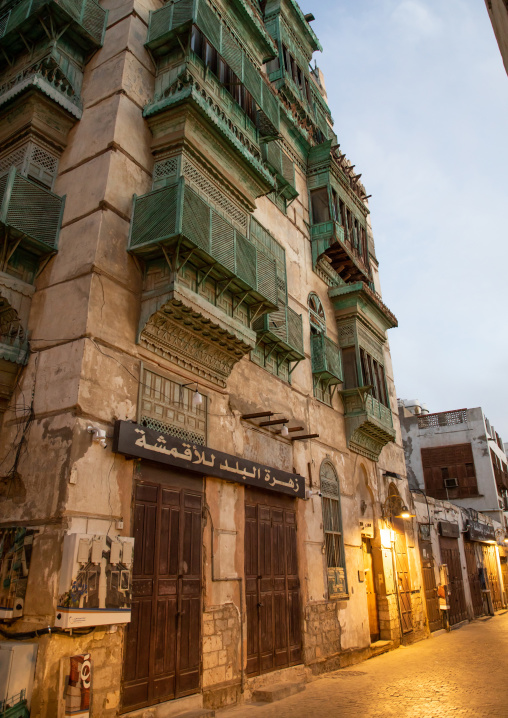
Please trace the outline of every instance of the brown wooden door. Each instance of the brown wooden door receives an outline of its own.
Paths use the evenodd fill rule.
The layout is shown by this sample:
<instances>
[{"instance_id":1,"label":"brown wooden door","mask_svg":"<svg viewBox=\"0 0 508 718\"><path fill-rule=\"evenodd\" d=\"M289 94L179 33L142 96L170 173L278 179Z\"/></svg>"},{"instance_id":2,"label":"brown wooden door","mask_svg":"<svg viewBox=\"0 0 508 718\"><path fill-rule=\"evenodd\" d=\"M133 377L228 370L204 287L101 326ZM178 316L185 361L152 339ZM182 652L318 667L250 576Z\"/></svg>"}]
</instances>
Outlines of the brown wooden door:
<instances>
[{"instance_id":1,"label":"brown wooden door","mask_svg":"<svg viewBox=\"0 0 508 718\"><path fill-rule=\"evenodd\" d=\"M489 546L483 545L482 547L485 571L491 593L491 597L494 610L500 610L502 607L502 599L499 581L497 562L496 551L495 546Z\"/></svg>"},{"instance_id":2,"label":"brown wooden door","mask_svg":"<svg viewBox=\"0 0 508 718\"><path fill-rule=\"evenodd\" d=\"M449 614L449 619L450 625L454 625L462 621L467 619L467 613L463 583L463 578L458 543L457 539L443 537L439 537L442 563L447 564L450 583Z\"/></svg>"},{"instance_id":3,"label":"brown wooden door","mask_svg":"<svg viewBox=\"0 0 508 718\"><path fill-rule=\"evenodd\" d=\"M438 630L443 628L442 614L439 605L439 600L436 583L434 561L431 541L420 540L420 550L423 580L424 589L429 627L431 632Z\"/></svg>"},{"instance_id":4,"label":"brown wooden door","mask_svg":"<svg viewBox=\"0 0 508 718\"><path fill-rule=\"evenodd\" d=\"M373 566L372 547L371 540L363 537L362 541L363 559L367 600L371 642L379 641L380 635L378 610L377 595L375 589Z\"/></svg>"},{"instance_id":5,"label":"brown wooden door","mask_svg":"<svg viewBox=\"0 0 508 718\"><path fill-rule=\"evenodd\" d=\"M476 551L476 543L469 541L464 541L464 544L469 585L472 599L473 611L475 617L483 615L485 611L483 596L480 583L478 559Z\"/></svg>"},{"instance_id":6,"label":"brown wooden door","mask_svg":"<svg viewBox=\"0 0 508 718\"><path fill-rule=\"evenodd\" d=\"M245 519L245 565L247 624L247 675L256 675L300 663L302 659L301 636L300 591L297 562L296 517L293 500L277 495L272 496L255 490L246 490Z\"/></svg>"},{"instance_id":7,"label":"brown wooden door","mask_svg":"<svg viewBox=\"0 0 508 718\"><path fill-rule=\"evenodd\" d=\"M171 484L144 481L144 475L151 476L155 473L141 466L141 479L135 486L134 531L135 540L133 574L132 618L127 630L124 666L122 704L123 711L143 707L197 692L200 684L201 610L202 481L198 478L187 478L176 475L171 477Z\"/></svg>"},{"instance_id":8,"label":"brown wooden door","mask_svg":"<svg viewBox=\"0 0 508 718\"><path fill-rule=\"evenodd\" d=\"M411 586L405 534L403 520L399 519L394 519L395 539L395 553L396 563L397 581L402 627L402 631L405 635L413 630L412 617Z\"/></svg>"}]
</instances>

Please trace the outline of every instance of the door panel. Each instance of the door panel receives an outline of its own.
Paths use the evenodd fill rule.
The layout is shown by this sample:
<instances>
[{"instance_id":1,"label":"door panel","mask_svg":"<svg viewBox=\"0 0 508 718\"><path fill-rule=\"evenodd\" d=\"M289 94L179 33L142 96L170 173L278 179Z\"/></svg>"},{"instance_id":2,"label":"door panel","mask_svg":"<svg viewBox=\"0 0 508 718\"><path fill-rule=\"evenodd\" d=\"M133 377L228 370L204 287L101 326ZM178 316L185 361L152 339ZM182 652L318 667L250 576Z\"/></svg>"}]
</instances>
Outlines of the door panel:
<instances>
[{"instance_id":1,"label":"door panel","mask_svg":"<svg viewBox=\"0 0 508 718\"><path fill-rule=\"evenodd\" d=\"M477 551L475 543L470 541L464 541L465 552L469 586L472 599L474 617L479 617L485 613L484 603L479 574L479 567Z\"/></svg>"},{"instance_id":2,"label":"door panel","mask_svg":"<svg viewBox=\"0 0 508 718\"><path fill-rule=\"evenodd\" d=\"M442 562L448 566L448 571L450 583L449 616L450 626L467 619L467 612L463 584L463 579L457 539L441 537L439 537Z\"/></svg>"},{"instance_id":3,"label":"door panel","mask_svg":"<svg viewBox=\"0 0 508 718\"><path fill-rule=\"evenodd\" d=\"M439 599L437 591L432 545L430 541L420 540L420 550L422 570L423 582L429 626L431 632L441 629L443 626L442 615L439 606Z\"/></svg>"},{"instance_id":4,"label":"door panel","mask_svg":"<svg viewBox=\"0 0 508 718\"><path fill-rule=\"evenodd\" d=\"M140 479L135 488L134 529L135 543L133 569L132 620L127 629L124 665L122 705L124 710L144 707L193 693L199 689L201 635L201 527L202 481L177 475L169 477L174 486L145 481L145 470L149 477L152 472L142 465ZM168 472L164 472L164 482L168 481Z\"/></svg>"},{"instance_id":5,"label":"door panel","mask_svg":"<svg viewBox=\"0 0 508 718\"><path fill-rule=\"evenodd\" d=\"M487 546L483 545L482 547L485 570L487 577L489 586L491 593L491 597L494 610L500 610L502 607L502 599L499 581L497 563L496 550L494 546Z\"/></svg>"},{"instance_id":6,"label":"door panel","mask_svg":"<svg viewBox=\"0 0 508 718\"><path fill-rule=\"evenodd\" d=\"M245 564L247 620L247 675L254 675L301 663L301 635L300 588L297 570L296 535L296 517L291 500L268 497L261 492L246 492Z\"/></svg>"},{"instance_id":7,"label":"door panel","mask_svg":"<svg viewBox=\"0 0 508 718\"><path fill-rule=\"evenodd\" d=\"M406 540L404 526L401 519L394 519L395 539L395 548L397 579L401 614L402 630L404 634L413 631L412 616L411 588L408 559L407 557Z\"/></svg>"},{"instance_id":8,"label":"door panel","mask_svg":"<svg viewBox=\"0 0 508 718\"><path fill-rule=\"evenodd\" d=\"M370 635L372 643L378 641L380 637L377 597L375 590L373 567L372 548L370 539L364 538L362 542L363 560L368 611Z\"/></svg>"}]
</instances>

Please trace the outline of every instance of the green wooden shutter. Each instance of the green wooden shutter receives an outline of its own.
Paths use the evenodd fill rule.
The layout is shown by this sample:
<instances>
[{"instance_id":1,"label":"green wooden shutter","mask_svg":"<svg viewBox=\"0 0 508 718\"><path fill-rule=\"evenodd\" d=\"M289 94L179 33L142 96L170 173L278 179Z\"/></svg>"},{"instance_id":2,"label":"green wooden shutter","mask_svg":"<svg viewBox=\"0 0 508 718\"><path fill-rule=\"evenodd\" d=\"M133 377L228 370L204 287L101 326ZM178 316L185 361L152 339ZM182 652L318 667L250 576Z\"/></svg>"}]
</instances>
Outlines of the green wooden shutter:
<instances>
[{"instance_id":1,"label":"green wooden shutter","mask_svg":"<svg viewBox=\"0 0 508 718\"><path fill-rule=\"evenodd\" d=\"M220 53L225 61L231 68L240 80L243 80L243 52L226 28L223 26L222 31L222 35Z\"/></svg>"},{"instance_id":2,"label":"green wooden shutter","mask_svg":"<svg viewBox=\"0 0 508 718\"><path fill-rule=\"evenodd\" d=\"M182 231L184 235L200 248L211 254L210 237L210 216L211 208L189 187L185 185L184 192L184 203L182 221Z\"/></svg>"},{"instance_id":3,"label":"green wooden shutter","mask_svg":"<svg viewBox=\"0 0 508 718\"><path fill-rule=\"evenodd\" d=\"M197 25L216 49L220 52L221 42L221 22L206 2L206 0L199 0L197 14Z\"/></svg>"},{"instance_id":4,"label":"green wooden shutter","mask_svg":"<svg viewBox=\"0 0 508 718\"><path fill-rule=\"evenodd\" d=\"M234 274L236 267L235 256L235 232L233 226L224 218L212 209L212 258L228 269Z\"/></svg>"}]
</instances>

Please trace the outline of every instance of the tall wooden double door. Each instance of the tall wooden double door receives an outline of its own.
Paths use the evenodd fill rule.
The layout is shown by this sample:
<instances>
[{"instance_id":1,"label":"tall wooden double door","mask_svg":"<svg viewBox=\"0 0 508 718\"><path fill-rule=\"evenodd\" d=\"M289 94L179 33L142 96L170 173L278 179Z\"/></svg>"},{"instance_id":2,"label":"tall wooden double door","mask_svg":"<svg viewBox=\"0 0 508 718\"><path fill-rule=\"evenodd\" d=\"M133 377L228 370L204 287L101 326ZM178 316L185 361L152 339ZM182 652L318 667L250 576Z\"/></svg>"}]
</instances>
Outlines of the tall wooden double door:
<instances>
[{"instance_id":1,"label":"tall wooden double door","mask_svg":"<svg viewBox=\"0 0 508 718\"><path fill-rule=\"evenodd\" d=\"M201 562L203 482L199 477L172 472L143 461L135 487L134 524L135 539L133 573L132 618L127 630L124 664L122 703L123 711L141 708L197 692L200 684L201 634Z\"/></svg>"},{"instance_id":2,"label":"tall wooden double door","mask_svg":"<svg viewBox=\"0 0 508 718\"><path fill-rule=\"evenodd\" d=\"M246 488L245 509L245 575L247 622L247 675L256 675L298 664L302 659L300 584L298 574L295 500L285 496Z\"/></svg>"},{"instance_id":3,"label":"tall wooden double door","mask_svg":"<svg viewBox=\"0 0 508 718\"><path fill-rule=\"evenodd\" d=\"M457 539L440 536L439 540L442 563L447 565L450 583L449 614L449 619L450 625L454 625L462 621L467 619L467 611L463 583L463 579L460 556Z\"/></svg>"},{"instance_id":4,"label":"tall wooden double door","mask_svg":"<svg viewBox=\"0 0 508 718\"><path fill-rule=\"evenodd\" d=\"M496 547L491 545L482 545L483 561L486 575L491 593L491 597L494 610L500 610L502 607L502 600L497 561Z\"/></svg>"},{"instance_id":5,"label":"tall wooden double door","mask_svg":"<svg viewBox=\"0 0 508 718\"><path fill-rule=\"evenodd\" d=\"M397 580L402 633L407 634L413 632L411 591L411 581L407 551L407 544L403 519L395 518L393 523L395 532L395 546L396 576Z\"/></svg>"}]
</instances>

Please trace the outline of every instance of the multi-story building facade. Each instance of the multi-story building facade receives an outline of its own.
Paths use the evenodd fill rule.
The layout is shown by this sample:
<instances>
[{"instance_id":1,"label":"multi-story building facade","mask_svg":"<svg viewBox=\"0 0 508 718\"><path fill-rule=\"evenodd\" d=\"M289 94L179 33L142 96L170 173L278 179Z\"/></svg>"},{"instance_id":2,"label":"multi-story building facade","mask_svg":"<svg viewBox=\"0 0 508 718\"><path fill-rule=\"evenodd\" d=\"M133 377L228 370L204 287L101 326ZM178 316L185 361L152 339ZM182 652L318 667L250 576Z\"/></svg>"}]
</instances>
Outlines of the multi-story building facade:
<instances>
[{"instance_id":1,"label":"multi-story building facade","mask_svg":"<svg viewBox=\"0 0 508 718\"><path fill-rule=\"evenodd\" d=\"M431 414L422 412L418 403L399 401L399 412L409 481L412 486L424 490L429 496L484 513L503 526L507 524L508 510L508 461L502 440L480 408L456 410Z\"/></svg>"},{"instance_id":2,"label":"multi-story building facade","mask_svg":"<svg viewBox=\"0 0 508 718\"><path fill-rule=\"evenodd\" d=\"M485 0L486 5L503 61L506 72L508 73L508 5L506 0Z\"/></svg>"},{"instance_id":3,"label":"multi-story building facade","mask_svg":"<svg viewBox=\"0 0 508 718\"><path fill-rule=\"evenodd\" d=\"M0 91L0 182L3 247L0 289L2 297L1 570L3 635L25 633L38 646L31 714L42 717L86 707L91 695L93 717L152 710L162 716L167 701L216 706L240 701L260 684L324 670L368 657L379 638L393 645L425 635L417 538L401 517L410 501L386 331L398 322L382 301L366 192L357 173L338 146L321 74L308 66L320 44L295 0L176 1L166 3L3 0L0 17L0 46L4 59Z\"/></svg>"}]
</instances>

